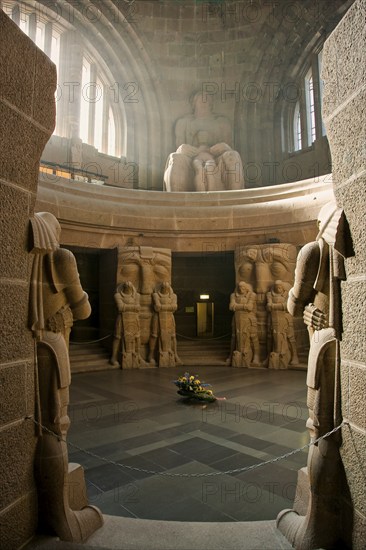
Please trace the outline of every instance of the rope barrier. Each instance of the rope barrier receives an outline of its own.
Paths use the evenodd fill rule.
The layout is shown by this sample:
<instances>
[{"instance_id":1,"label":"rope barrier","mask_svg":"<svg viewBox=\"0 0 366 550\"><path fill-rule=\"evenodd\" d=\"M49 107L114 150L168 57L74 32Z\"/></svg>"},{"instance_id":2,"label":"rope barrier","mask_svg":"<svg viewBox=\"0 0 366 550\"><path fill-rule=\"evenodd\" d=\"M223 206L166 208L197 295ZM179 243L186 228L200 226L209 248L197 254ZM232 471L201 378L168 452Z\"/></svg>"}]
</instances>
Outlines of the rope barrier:
<instances>
[{"instance_id":1,"label":"rope barrier","mask_svg":"<svg viewBox=\"0 0 366 550\"><path fill-rule=\"evenodd\" d=\"M74 443L68 442L51 430L47 428L30 416L25 418L32 420L34 424L46 432L55 437L59 440L91 457L111 465L121 468L144 473L151 475L158 475L166 477L196 478L201 477L212 477L222 475L228 475L241 472L251 471L260 467L277 462L280 460L287 458L307 448L308 448L336 432L342 427L349 424L348 422L344 421L339 425L317 439L306 444L299 448L272 459L267 460L260 463L241 468L234 469L221 472L193 473L174 473L148 470L127 465L122 463L118 463L105 457L100 456L90 451L83 449Z\"/></svg>"},{"instance_id":2,"label":"rope barrier","mask_svg":"<svg viewBox=\"0 0 366 550\"><path fill-rule=\"evenodd\" d=\"M228 333L217 337L209 338L203 338L191 337L183 335L179 333L176 333L176 336L178 336L184 339L190 340L194 341L205 342L213 340L217 340L229 337L232 334Z\"/></svg>"},{"instance_id":3,"label":"rope barrier","mask_svg":"<svg viewBox=\"0 0 366 550\"><path fill-rule=\"evenodd\" d=\"M108 334L108 335L98 339L97 340L76 342L77 341L70 341L70 344L75 345L80 345L97 343L106 339L113 335L112 334Z\"/></svg>"}]
</instances>

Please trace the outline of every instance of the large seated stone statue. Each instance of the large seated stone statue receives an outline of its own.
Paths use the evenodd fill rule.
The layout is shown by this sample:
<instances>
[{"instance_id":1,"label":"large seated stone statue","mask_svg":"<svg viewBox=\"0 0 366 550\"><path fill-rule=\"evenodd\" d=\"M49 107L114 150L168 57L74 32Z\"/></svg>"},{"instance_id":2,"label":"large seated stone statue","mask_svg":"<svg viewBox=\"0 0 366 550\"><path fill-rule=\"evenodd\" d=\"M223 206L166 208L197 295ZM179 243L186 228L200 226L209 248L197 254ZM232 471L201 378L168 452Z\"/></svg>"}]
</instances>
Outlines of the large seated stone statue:
<instances>
[{"instance_id":1,"label":"large seated stone statue","mask_svg":"<svg viewBox=\"0 0 366 550\"><path fill-rule=\"evenodd\" d=\"M164 187L166 191L212 191L240 189L244 188L243 170L242 162L239 154L232 149L232 130L230 121L225 117L212 112L213 105L212 95L204 99L202 92L197 92L192 95L191 101L193 113L181 118L176 123L175 129L176 151L170 155L167 161L164 177Z\"/></svg>"},{"instance_id":2,"label":"large seated stone statue","mask_svg":"<svg viewBox=\"0 0 366 550\"><path fill-rule=\"evenodd\" d=\"M241 281L237 285L235 290L231 295L230 300L229 309L234 312L232 326L231 354L228 363L235 367L248 367L259 364L259 346L257 330L256 309L256 295L253 291L251 285Z\"/></svg>"},{"instance_id":3,"label":"large seated stone statue","mask_svg":"<svg viewBox=\"0 0 366 550\"><path fill-rule=\"evenodd\" d=\"M267 294L267 310L270 314L271 321L270 326L272 337L272 350L269 357L269 368L286 369L289 364L294 365L298 365L299 361L298 359L292 315L287 310L288 289L286 290L288 283L284 283L280 280L277 280L270 291Z\"/></svg>"},{"instance_id":4,"label":"large seated stone statue","mask_svg":"<svg viewBox=\"0 0 366 550\"><path fill-rule=\"evenodd\" d=\"M153 305L155 312L153 320L153 333L158 336L159 343L158 362L158 367L170 367L183 364L177 354L176 328L175 324L174 313L177 309L177 297L172 288L168 282L164 282L153 292Z\"/></svg>"},{"instance_id":5,"label":"large seated stone statue","mask_svg":"<svg viewBox=\"0 0 366 550\"><path fill-rule=\"evenodd\" d=\"M30 291L30 324L36 342L37 362L36 376L37 380L36 417L39 427L35 463L35 474L38 493L39 511L42 531L52 530L64 541L85 541L103 522L102 516L98 509L87 504L84 478L80 466L77 479L72 479L69 470L67 445L65 440L70 424L68 415L69 389L71 379L68 349L70 331L74 320L87 318L90 314L91 310L87 295L81 287L75 258L71 252L58 246L61 228L56 218L50 212L37 213L31 220L32 254L34 255L32 269ZM73 502L83 503L81 507L75 508ZM70 487L74 492L74 498L70 497Z\"/></svg>"},{"instance_id":6,"label":"large seated stone statue","mask_svg":"<svg viewBox=\"0 0 366 550\"><path fill-rule=\"evenodd\" d=\"M307 381L308 390L307 403L309 410L309 417L306 424L309 430L312 442L341 424L340 379L340 341L342 332L341 283L346 278L343 258L353 255L351 243L347 238L347 226L343 211L337 207L335 203L329 203L321 209L318 218L319 233L316 240L304 246L299 253L296 266L294 287L289 291L288 310L293 316L302 316L308 328L310 340ZM301 515L296 508L281 512L277 520L278 527L296 549L302 550L343 547L340 540L343 520L342 512L344 506L341 500L347 486L339 448L341 444L341 432L337 431L309 448L307 468L309 499L306 515ZM305 492L299 473L297 495L300 505Z\"/></svg>"}]
</instances>

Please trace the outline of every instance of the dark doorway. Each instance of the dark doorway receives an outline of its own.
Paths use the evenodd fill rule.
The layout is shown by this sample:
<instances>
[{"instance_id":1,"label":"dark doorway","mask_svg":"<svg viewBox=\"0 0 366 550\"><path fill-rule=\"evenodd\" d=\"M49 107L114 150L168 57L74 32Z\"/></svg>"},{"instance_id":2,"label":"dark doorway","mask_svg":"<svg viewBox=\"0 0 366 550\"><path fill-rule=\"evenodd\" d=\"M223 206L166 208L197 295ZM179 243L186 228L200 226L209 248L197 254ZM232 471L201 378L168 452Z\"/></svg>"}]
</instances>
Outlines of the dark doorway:
<instances>
[{"instance_id":1,"label":"dark doorway","mask_svg":"<svg viewBox=\"0 0 366 550\"><path fill-rule=\"evenodd\" d=\"M196 310L197 314L196 318L197 322L197 336L200 338L205 338L212 337L214 333L214 302L197 302L196 305Z\"/></svg>"},{"instance_id":2,"label":"dark doorway","mask_svg":"<svg viewBox=\"0 0 366 550\"><path fill-rule=\"evenodd\" d=\"M233 291L235 283L234 252L217 253L173 253L172 260L172 287L177 295L178 303L178 309L175 316L177 336L197 338L197 327L198 304L212 303L212 325L203 337L220 337L231 333L231 320L232 314L229 310L230 295ZM201 294L208 296L205 300L200 299ZM206 315L210 312L206 307Z\"/></svg>"},{"instance_id":3,"label":"dark doorway","mask_svg":"<svg viewBox=\"0 0 366 550\"><path fill-rule=\"evenodd\" d=\"M81 283L84 290L88 295L92 310L90 316L86 319L77 321L72 328L71 337L71 341L83 342L96 340L108 334L113 334L116 311L115 313L114 295L116 284L117 256L116 249L96 249L80 247L76 247L61 245L73 252L76 259ZM109 338L107 341L103 341L103 345L109 344Z\"/></svg>"}]
</instances>

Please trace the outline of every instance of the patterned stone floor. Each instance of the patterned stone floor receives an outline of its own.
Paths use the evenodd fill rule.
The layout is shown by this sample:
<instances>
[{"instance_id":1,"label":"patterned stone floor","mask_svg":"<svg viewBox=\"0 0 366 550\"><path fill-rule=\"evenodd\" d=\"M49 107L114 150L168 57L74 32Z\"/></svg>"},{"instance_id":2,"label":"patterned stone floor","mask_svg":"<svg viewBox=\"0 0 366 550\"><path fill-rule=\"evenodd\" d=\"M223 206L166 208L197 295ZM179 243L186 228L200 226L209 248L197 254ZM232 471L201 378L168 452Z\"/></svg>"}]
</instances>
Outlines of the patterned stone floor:
<instances>
[{"instance_id":1,"label":"patterned stone floor","mask_svg":"<svg viewBox=\"0 0 366 550\"><path fill-rule=\"evenodd\" d=\"M226 367L198 367L189 369L192 374L198 374L201 380L211 383L215 394L227 399L206 405L187 403L178 396L172 381L186 370L182 367L177 369L150 369L127 371L122 370L73 375L71 389L71 402L69 412L72 423L68 438L69 442L114 462L146 471L132 470L103 462L69 446L69 462L78 462L84 466L90 502L98 507L106 514L149 519L188 521L249 521L275 519L279 511L292 505L296 486L297 470L306 464L307 452L302 451L278 462L247 472L227 472L274 458L308 443L308 435L305 425L307 417L305 371L276 371L264 369L234 369ZM162 477L158 472L181 473L215 473L213 477Z\"/></svg>"}]
</instances>

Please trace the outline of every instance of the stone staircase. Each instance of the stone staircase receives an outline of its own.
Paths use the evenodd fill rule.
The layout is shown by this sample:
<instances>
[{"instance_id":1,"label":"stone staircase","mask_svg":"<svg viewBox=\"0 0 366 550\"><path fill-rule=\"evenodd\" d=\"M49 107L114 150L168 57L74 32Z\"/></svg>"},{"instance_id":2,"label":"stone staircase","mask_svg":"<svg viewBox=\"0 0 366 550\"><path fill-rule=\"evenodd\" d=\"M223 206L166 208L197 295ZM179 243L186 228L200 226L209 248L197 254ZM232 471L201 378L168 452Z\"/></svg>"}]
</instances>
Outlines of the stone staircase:
<instances>
[{"instance_id":1,"label":"stone staircase","mask_svg":"<svg viewBox=\"0 0 366 550\"><path fill-rule=\"evenodd\" d=\"M230 349L230 337L219 339L202 339L197 338L193 339L183 339L178 336L177 343L178 354L183 363L184 366L225 366L225 362L229 355Z\"/></svg>"},{"instance_id":2,"label":"stone staircase","mask_svg":"<svg viewBox=\"0 0 366 550\"><path fill-rule=\"evenodd\" d=\"M109 364L109 354L107 350L99 343L77 344L70 343L69 351L71 370L71 374L97 371L119 368Z\"/></svg>"},{"instance_id":3,"label":"stone staircase","mask_svg":"<svg viewBox=\"0 0 366 550\"><path fill-rule=\"evenodd\" d=\"M231 522L193 522L163 521L104 515L104 525L98 530L83 544L60 541L57 537L43 536L36 536L23 550L173 550L224 550L291 550L292 546L276 527L275 521Z\"/></svg>"},{"instance_id":4,"label":"stone staircase","mask_svg":"<svg viewBox=\"0 0 366 550\"><path fill-rule=\"evenodd\" d=\"M225 366L225 362L229 355L230 347L230 339L178 339L177 346L178 350L178 354L184 366ZM69 351L71 368L72 374L105 370L120 368L109 365L109 353L99 342L91 344L81 344L70 343Z\"/></svg>"}]
</instances>

